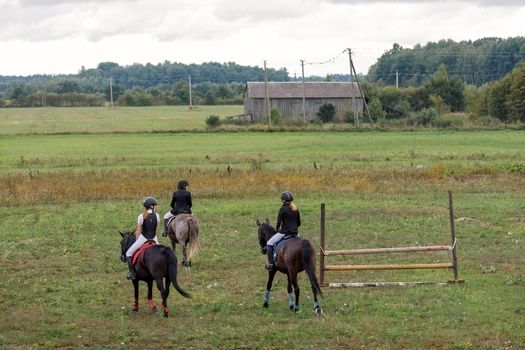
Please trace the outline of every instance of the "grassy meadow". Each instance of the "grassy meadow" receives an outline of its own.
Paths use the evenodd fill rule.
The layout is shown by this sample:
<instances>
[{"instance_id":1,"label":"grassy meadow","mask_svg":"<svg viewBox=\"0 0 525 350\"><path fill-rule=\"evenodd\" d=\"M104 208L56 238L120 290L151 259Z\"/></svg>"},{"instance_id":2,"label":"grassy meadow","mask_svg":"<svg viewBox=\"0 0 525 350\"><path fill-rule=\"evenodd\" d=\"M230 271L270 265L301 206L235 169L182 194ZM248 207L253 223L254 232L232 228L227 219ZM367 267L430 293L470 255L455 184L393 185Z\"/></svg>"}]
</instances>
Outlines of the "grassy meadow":
<instances>
[{"instance_id":1,"label":"grassy meadow","mask_svg":"<svg viewBox=\"0 0 525 350\"><path fill-rule=\"evenodd\" d=\"M525 131L309 132L153 133L150 123L138 118L131 134L114 133L112 128L91 129L89 134L78 121L36 134L29 121L14 132L6 127L4 116L0 130L0 195L2 199L0 237L4 247L0 252L0 349L76 348L285 349L525 349L525 195ZM301 235L319 246L319 206L322 201L327 205L327 249L450 244L447 190L453 190L458 242L459 276L467 281L463 285L348 289L325 289L321 303L326 315L317 319L313 314L310 288L305 275L301 274L301 311L295 314L287 309L286 277L277 275L269 309L262 308L266 280L265 257L259 253L255 220L269 217L273 224L279 207L279 193L285 189L294 192L302 217ZM132 312L133 288L125 278L127 267L119 259L119 230L131 229L140 210L142 197L156 195L161 213L167 212L171 194L179 178L187 178L194 198L194 211L201 223L202 251L195 257L192 270L179 269L179 284L194 297L187 301L172 289L169 298L170 318L147 310L145 284L141 284L141 310ZM327 281L445 281L452 277L450 271L442 270L327 272ZM374 263L449 262L448 253L427 253L326 258L328 263ZM25 110L11 110L22 121ZM95 108L80 112L87 116L99 110Z\"/></svg>"},{"instance_id":2,"label":"grassy meadow","mask_svg":"<svg viewBox=\"0 0 525 350\"><path fill-rule=\"evenodd\" d=\"M125 107L120 107L113 109L105 107L37 108L0 108L0 129L2 134L41 133L89 133L112 132L143 132L181 130L201 129L205 128L205 121L212 113L222 118L243 113L243 107L236 105L231 106L198 106L191 110L186 106Z\"/></svg>"}]
</instances>

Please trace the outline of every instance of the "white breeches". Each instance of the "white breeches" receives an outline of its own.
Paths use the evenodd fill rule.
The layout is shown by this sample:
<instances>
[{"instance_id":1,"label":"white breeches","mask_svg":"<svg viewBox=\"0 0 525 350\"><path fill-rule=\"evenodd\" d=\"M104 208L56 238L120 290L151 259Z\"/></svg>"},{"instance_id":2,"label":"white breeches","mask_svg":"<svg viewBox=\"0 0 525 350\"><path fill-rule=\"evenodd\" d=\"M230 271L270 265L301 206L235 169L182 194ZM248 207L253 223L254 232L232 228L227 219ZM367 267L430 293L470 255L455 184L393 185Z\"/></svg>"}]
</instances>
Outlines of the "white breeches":
<instances>
[{"instance_id":1,"label":"white breeches","mask_svg":"<svg viewBox=\"0 0 525 350\"><path fill-rule=\"evenodd\" d=\"M126 252L126 257L132 257L133 255L148 239L147 239L141 234L137 240L135 242ZM157 243L155 244L159 244L157 236L155 236L153 240Z\"/></svg>"},{"instance_id":2,"label":"white breeches","mask_svg":"<svg viewBox=\"0 0 525 350\"><path fill-rule=\"evenodd\" d=\"M277 233L273 236L267 241L267 245L272 246L273 246L285 236L285 234L277 232Z\"/></svg>"}]
</instances>

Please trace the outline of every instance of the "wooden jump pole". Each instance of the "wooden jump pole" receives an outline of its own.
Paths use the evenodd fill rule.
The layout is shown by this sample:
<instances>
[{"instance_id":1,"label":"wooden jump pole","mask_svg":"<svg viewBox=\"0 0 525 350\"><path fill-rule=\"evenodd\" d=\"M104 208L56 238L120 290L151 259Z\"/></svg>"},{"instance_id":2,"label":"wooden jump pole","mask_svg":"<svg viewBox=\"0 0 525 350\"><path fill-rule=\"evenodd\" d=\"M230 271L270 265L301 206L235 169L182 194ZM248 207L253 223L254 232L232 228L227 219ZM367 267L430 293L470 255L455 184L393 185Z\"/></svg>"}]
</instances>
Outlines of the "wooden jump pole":
<instances>
[{"instance_id":1,"label":"wooden jump pole","mask_svg":"<svg viewBox=\"0 0 525 350\"><path fill-rule=\"evenodd\" d=\"M454 277L454 281L452 282L462 282L458 280L458 275L457 252L456 254L457 243L455 233L455 221L454 216L453 203L452 192L448 190L449 206L449 210L450 228L451 236L452 258L453 269Z\"/></svg>"},{"instance_id":2,"label":"wooden jump pole","mask_svg":"<svg viewBox=\"0 0 525 350\"><path fill-rule=\"evenodd\" d=\"M430 264L397 264L375 265L326 265L324 269L329 270L340 271L345 270L386 270L409 269L430 269L449 268L453 268L453 265L450 263L432 263Z\"/></svg>"},{"instance_id":3,"label":"wooden jump pole","mask_svg":"<svg viewBox=\"0 0 525 350\"><path fill-rule=\"evenodd\" d=\"M449 204L449 211L451 238L451 246L441 245L386 248L371 248L340 250L326 251L326 235L325 204L321 202L320 219L320 284L325 286L325 271L365 270L387 270L410 269L438 269L449 268L453 270L454 276L454 280L449 280L448 283L464 283L464 280L458 280L457 247L457 242L455 233L453 203L452 198L452 192L448 190ZM346 255L370 254L413 252L427 252L430 251L452 251L452 263L412 264L361 265L325 265L325 256ZM411 285L426 284L427 282L368 282L364 283L337 283L337 286L362 286L403 285Z\"/></svg>"},{"instance_id":4,"label":"wooden jump pole","mask_svg":"<svg viewBox=\"0 0 525 350\"><path fill-rule=\"evenodd\" d=\"M452 246L421 246L407 247L385 248L373 248L357 249L343 250L325 251L325 256L340 255L346 255L369 254L391 253L406 252L417 252L440 251L447 251L452 250Z\"/></svg>"},{"instance_id":5,"label":"wooden jump pole","mask_svg":"<svg viewBox=\"0 0 525 350\"><path fill-rule=\"evenodd\" d=\"M320 212L320 257L319 261L320 265L320 285L324 285L325 262L325 203L321 203Z\"/></svg>"}]
</instances>

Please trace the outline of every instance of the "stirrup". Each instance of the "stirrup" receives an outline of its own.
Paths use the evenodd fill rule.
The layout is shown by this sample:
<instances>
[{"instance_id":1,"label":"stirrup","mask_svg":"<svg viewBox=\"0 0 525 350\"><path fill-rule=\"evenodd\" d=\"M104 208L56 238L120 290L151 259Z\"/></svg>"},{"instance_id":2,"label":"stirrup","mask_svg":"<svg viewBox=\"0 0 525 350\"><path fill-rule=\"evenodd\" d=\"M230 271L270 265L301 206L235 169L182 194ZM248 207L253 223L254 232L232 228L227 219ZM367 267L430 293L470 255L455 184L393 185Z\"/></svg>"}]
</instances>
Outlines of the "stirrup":
<instances>
[{"instance_id":1,"label":"stirrup","mask_svg":"<svg viewBox=\"0 0 525 350\"><path fill-rule=\"evenodd\" d=\"M275 267L275 265L273 264L268 263L265 265L265 269L269 271L273 270Z\"/></svg>"},{"instance_id":2,"label":"stirrup","mask_svg":"<svg viewBox=\"0 0 525 350\"><path fill-rule=\"evenodd\" d=\"M135 273L131 271L129 271L126 278L129 280L135 280L136 278L136 273Z\"/></svg>"},{"instance_id":3,"label":"stirrup","mask_svg":"<svg viewBox=\"0 0 525 350\"><path fill-rule=\"evenodd\" d=\"M168 231L165 231L161 233L162 237L166 237L168 233L166 232Z\"/></svg>"}]
</instances>

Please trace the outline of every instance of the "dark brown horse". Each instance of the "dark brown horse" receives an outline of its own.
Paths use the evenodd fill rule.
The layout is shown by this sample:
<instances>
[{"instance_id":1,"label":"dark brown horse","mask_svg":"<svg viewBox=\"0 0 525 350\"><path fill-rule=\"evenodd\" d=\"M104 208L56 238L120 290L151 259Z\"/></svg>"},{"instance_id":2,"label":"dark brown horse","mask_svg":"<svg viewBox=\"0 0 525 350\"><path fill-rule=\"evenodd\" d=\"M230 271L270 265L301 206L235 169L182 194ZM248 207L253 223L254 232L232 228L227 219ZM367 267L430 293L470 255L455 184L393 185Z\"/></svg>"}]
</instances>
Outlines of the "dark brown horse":
<instances>
[{"instance_id":1,"label":"dark brown horse","mask_svg":"<svg viewBox=\"0 0 525 350\"><path fill-rule=\"evenodd\" d=\"M189 294L180 288L177 282L177 263L176 258L172 250L168 247L161 245L155 245L141 253L137 260L135 268L136 272L136 279L132 280L134 288L134 297L135 299L133 308L134 312L139 310L139 281L145 281L148 286L148 303L151 309L155 310L156 306L152 298L152 286L154 280L162 296L162 305L164 316L168 317L167 297L169 296L170 282L174 287L183 297L192 298ZM132 232L123 233L119 232L122 237L121 243L121 260L126 262L125 253L135 241L135 234Z\"/></svg>"},{"instance_id":2,"label":"dark brown horse","mask_svg":"<svg viewBox=\"0 0 525 350\"><path fill-rule=\"evenodd\" d=\"M269 271L266 292L263 307L268 308L270 300L270 293L274 277L277 271L286 274L288 279L288 283L287 288L288 292L289 308L298 311L299 309L299 302L300 290L297 279L298 273L305 270L309 278L314 296L314 312L318 315L323 315L318 300L318 294L323 296L317 280L315 272L315 266L316 266L314 249L308 240L298 237L286 239L287 240L278 252L275 268ZM259 244L260 244L262 254L266 254L267 248L267 242L276 232L275 228L270 225L268 219L262 224L257 218ZM295 293L295 301L292 292L292 286Z\"/></svg>"},{"instance_id":3,"label":"dark brown horse","mask_svg":"<svg viewBox=\"0 0 525 350\"><path fill-rule=\"evenodd\" d=\"M176 252L176 244L180 244L183 258L182 259L181 264L186 267L191 267L191 259L200 250L199 231L199 226L197 218L194 215L182 213L174 217L169 223L167 232L171 242L173 252ZM187 248L188 244L190 248L187 256Z\"/></svg>"}]
</instances>

